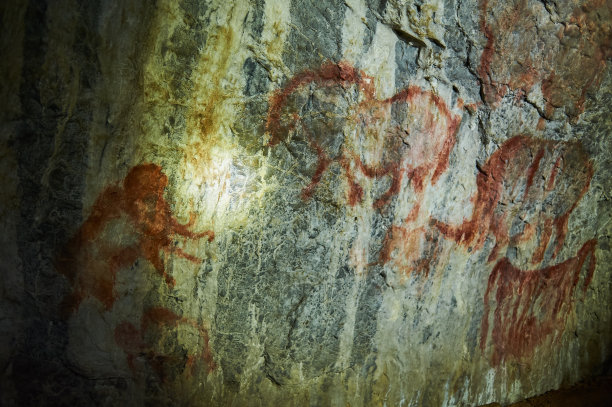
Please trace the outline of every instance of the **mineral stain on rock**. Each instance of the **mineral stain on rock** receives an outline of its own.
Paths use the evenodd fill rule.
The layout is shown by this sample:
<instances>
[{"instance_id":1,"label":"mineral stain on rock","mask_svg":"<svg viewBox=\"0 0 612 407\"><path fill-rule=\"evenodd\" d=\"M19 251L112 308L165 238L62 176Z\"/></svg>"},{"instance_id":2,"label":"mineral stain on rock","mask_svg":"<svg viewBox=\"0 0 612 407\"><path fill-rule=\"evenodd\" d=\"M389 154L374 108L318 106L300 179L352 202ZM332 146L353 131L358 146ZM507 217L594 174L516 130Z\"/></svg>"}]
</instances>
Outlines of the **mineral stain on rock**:
<instances>
[{"instance_id":1,"label":"mineral stain on rock","mask_svg":"<svg viewBox=\"0 0 612 407\"><path fill-rule=\"evenodd\" d=\"M189 230L195 219L193 214L187 224L180 224L174 216L164 195L168 180L161 167L155 164L142 164L132 168L125 177L122 186L112 185L104 189L95 202L87 219L58 255L55 263L57 271L66 276L72 285L72 292L64 301L65 311L71 312L77 310L83 298L90 297L96 298L107 310L112 307L116 299L114 291L116 275L121 269L131 265L139 258L146 258L171 288L176 284L174 278L167 274L161 253L174 254L196 264L200 262L199 258L184 251L173 244L173 236L180 236L190 239L207 238L210 243L214 238L214 231L196 232ZM117 247L100 236L109 222L125 217L127 223L135 235L136 242L125 247Z\"/></svg>"},{"instance_id":2,"label":"mineral stain on rock","mask_svg":"<svg viewBox=\"0 0 612 407\"><path fill-rule=\"evenodd\" d=\"M608 0L589 0L544 3L533 0L516 0L500 3L481 0L480 28L486 39L486 43L480 59L478 74L482 82L484 101L495 106L508 91L518 92L520 98L539 88L543 96L541 114L548 120L557 108L564 108L568 117L574 122L583 111L587 92L596 89L603 79L607 61L612 57L612 2Z\"/></svg>"}]
</instances>

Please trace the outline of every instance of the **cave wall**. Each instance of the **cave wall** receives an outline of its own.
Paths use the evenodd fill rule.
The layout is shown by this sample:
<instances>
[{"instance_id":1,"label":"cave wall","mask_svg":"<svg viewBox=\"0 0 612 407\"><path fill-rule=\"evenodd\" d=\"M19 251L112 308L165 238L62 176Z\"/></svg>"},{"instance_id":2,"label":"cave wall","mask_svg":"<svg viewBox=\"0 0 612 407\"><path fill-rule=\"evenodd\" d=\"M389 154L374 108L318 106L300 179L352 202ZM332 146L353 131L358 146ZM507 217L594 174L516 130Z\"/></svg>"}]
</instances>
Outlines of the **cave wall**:
<instances>
[{"instance_id":1,"label":"cave wall","mask_svg":"<svg viewBox=\"0 0 612 407\"><path fill-rule=\"evenodd\" d=\"M347 0L341 1L280 0L30 1L7 0L1 3L1 154L0 405L115 405L129 401L137 405L380 405L447 406L513 402L600 373L611 352L611 214L612 1L608 0L536 1Z\"/></svg>"}]
</instances>

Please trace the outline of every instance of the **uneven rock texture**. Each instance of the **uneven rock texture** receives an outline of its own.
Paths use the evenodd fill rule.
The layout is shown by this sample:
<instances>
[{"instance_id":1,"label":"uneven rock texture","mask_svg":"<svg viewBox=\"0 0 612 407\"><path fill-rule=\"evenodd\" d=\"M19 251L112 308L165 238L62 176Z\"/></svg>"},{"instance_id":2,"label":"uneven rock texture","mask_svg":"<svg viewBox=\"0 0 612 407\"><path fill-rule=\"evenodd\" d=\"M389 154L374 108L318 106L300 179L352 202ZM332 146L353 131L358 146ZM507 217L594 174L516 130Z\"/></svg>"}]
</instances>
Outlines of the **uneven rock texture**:
<instances>
[{"instance_id":1,"label":"uneven rock texture","mask_svg":"<svg viewBox=\"0 0 612 407\"><path fill-rule=\"evenodd\" d=\"M612 394L612 383L610 377L600 377L597 380L579 384L571 387L548 392L542 395L534 397L528 399L511 405L513 407L559 407L606 406L610 404L610 397Z\"/></svg>"},{"instance_id":2,"label":"uneven rock texture","mask_svg":"<svg viewBox=\"0 0 612 407\"><path fill-rule=\"evenodd\" d=\"M612 352L611 220L612 160L612 1L460 0L282 0L32 1L8 0L1 3L1 39L0 250L0 405L254 405L449 406L515 402L603 372Z\"/></svg>"}]
</instances>

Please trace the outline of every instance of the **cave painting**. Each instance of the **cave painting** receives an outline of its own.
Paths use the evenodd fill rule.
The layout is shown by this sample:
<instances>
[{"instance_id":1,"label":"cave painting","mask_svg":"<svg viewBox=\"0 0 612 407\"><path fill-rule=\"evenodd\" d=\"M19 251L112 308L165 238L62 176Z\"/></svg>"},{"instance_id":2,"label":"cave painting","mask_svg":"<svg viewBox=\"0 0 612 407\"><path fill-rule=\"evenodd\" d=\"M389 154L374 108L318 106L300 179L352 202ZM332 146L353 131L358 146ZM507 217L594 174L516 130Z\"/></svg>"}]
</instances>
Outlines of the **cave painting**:
<instances>
[{"instance_id":1,"label":"cave painting","mask_svg":"<svg viewBox=\"0 0 612 407\"><path fill-rule=\"evenodd\" d=\"M592 164L579 142L556 142L517 135L505 142L479 170L477 177L477 191L473 200L474 208L472 216L459 225L450 225L436 220L436 226L444 236L471 250L481 250L487 238L492 238L495 242L488 257L489 262L497 261L490 276L485 296L480 345L484 352L489 336L493 346L491 361L495 365L509 357L516 359L527 356L548 337L555 338L564 328L581 275L586 274L582 282L584 291L590 283L595 267L595 240L587 241L574 257L551 266L564 244L570 215L588 189L593 173ZM513 253L530 253L522 262L531 266L524 270L513 265L509 258L508 249ZM492 331L489 330L492 309Z\"/></svg>"},{"instance_id":2,"label":"cave painting","mask_svg":"<svg viewBox=\"0 0 612 407\"><path fill-rule=\"evenodd\" d=\"M319 190L326 173L331 173L334 166L342 174L345 190L343 203L349 206L368 204L382 212L401 191L408 189L413 203L410 213L389 229L378 261L368 263L364 258L365 248L353 247L355 262L361 268L375 263L392 264L395 270L405 275L415 272L429 271L429 259L437 250L427 215L420 211L420 203L428 186L435 185L449 165L449 158L461 120L461 109L452 110L439 95L416 86L408 86L389 98L377 99L372 78L344 62L336 64L326 63L319 70L300 73L272 95L267 121L267 128L272 146L283 143L293 156L297 157L300 151L312 151L316 156L316 165L306 171L310 180L301 193L302 199L308 200ZM407 235L410 243L402 242Z\"/></svg>"},{"instance_id":3,"label":"cave painting","mask_svg":"<svg viewBox=\"0 0 612 407\"><path fill-rule=\"evenodd\" d=\"M132 168L124 179L122 186L112 185L106 188L99 196L92 207L91 214L61 252L56 260L56 269L66 276L72 285L72 293L64 300L65 311L72 312L77 309L84 298L91 297L96 298L107 310L111 308L116 300L114 291L116 275L118 271L133 264L139 257L149 261L170 287L174 287L175 281L166 271L161 252L176 255L197 264L202 260L176 247L173 241L177 235L192 240L206 237L211 242L214 238L214 234L211 230L197 233L189 230L195 219L193 213L188 224L180 224L172 213L169 203L165 200L164 195L168 180L161 167L155 164L142 164ZM112 239L102 236L105 228L114 220L123 220L129 227L132 243L121 246L112 243Z\"/></svg>"},{"instance_id":4,"label":"cave painting","mask_svg":"<svg viewBox=\"0 0 612 407\"><path fill-rule=\"evenodd\" d=\"M484 314L482 319L480 345L482 351L486 352L487 338L490 337L493 346L490 358L492 365L497 366L502 362L509 359L519 360L532 355L536 347L543 343L548 338L554 340L559 338L573 309L573 300L577 286L582 282L582 292L586 291L593 276L596 264L595 254L596 240L592 239L584 244L576 256L555 265L533 270L522 270L516 267L506 258L501 259L494 267L489 278L484 300ZM584 268L586 276L580 280ZM490 318L492 318L492 329L490 332Z\"/></svg>"},{"instance_id":5,"label":"cave painting","mask_svg":"<svg viewBox=\"0 0 612 407\"><path fill-rule=\"evenodd\" d=\"M491 363L496 366L505 360L526 357L547 338L555 340L564 329L580 283L584 292L592 279L596 261L595 254L596 240L588 240L573 256L561 262L557 260L566 239L569 218L588 189L594 172L591 161L579 142L561 142L539 139L523 135L512 137L500 146L478 170L472 215L456 226L434 218L420 208L427 188L435 184L448 167L450 155L461 118L438 95L415 86L409 86L388 99L376 99L372 78L345 63L326 63L318 70L301 72L272 95L266 124L271 146L283 144L295 160L306 151L316 157L314 165L304 167L310 181L302 188L301 199L308 200L322 188L326 176L335 165L345 188L343 202L349 207L368 203L382 212L395 196L401 196L407 212L388 227L377 260L366 266L382 265L401 275L428 275L443 250L443 241L453 242L455 247L477 255L492 244L487 257L488 263L493 265L485 295L480 344L483 352L488 352L490 346ZM497 60L491 43L481 70L483 77ZM490 82L483 85L491 103L498 95L495 81L488 75ZM351 265L364 264L363 258L351 252ZM484 32L493 39L491 28L486 22ZM527 86L518 82L514 86Z\"/></svg>"},{"instance_id":6,"label":"cave painting","mask_svg":"<svg viewBox=\"0 0 612 407\"><path fill-rule=\"evenodd\" d=\"M269 144L273 146L283 142L294 155L294 149L307 148L317 154L317 162L310 174L310 182L302 189L302 198L306 200L313 196L326 173L336 164L343 172L346 183L346 203L351 206L363 203L366 192L365 186L374 184L380 188L371 187L370 192L376 189L382 190L373 196L373 207L379 209L385 207L395 195L399 193L403 177L408 177L409 182L418 194L428 182L434 185L448 166L449 156L455 141L455 135L461 120L460 115L453 113L440 96L415 86L409 86L387 99L376 99L372 78L344 62L336 64L326 63L319 70L303 72L297 75L282 88L272 95L266 126L271 138Z\"/></svg>"},{"instance_id":7,"label":"cave painting","mask_svg":"<svg viewBox=\"0 0 612 407\"><path fill-rule=\"evenodd\" d=\"M483 95L486 102L495 106L508 91L516 92L515 96L521 98L536 90L541 91L544 103L540 115L550 119L555 109L563 107L570 120L575 121L583 111L587 92L596 89L605 72L606 61L612 57L612 0L576 0L564 2L548 3L535 0L515 0L503 2L493 2L481 0L480 28L487 40L482 54L478 72L483 88Z\"/></svg>"},{"instance_id":8,"label":"cave painting","mask_svg":"<svg viewBox=\"0 0 612 407\"><path fill-rule=\"evenodd\" d=\"M120 323L115 327L114 334L115 342L125 352L128 365L133 374L136 375L149 367L163 384L181 374L193 375L197 368L205 368L210 374L216 367L209 345L208 331L200 324L190 319L182 317L164 307L153 307L143 313L139 327L126 321ZM181 338L187 338L189 343L180 346L177 332L181 332Z\"/></svg>"},{"instance_id":9,"label":"cave painting","mask_svg":"<svg viewBox=\"0 0 612 407\"><path fill-rule=\"evenodd\" d=\"M379 256L379 263L388 265L394 270L405 276L412 274L428 276L431 268L436 264L441 252L441 245L438 244L438 238L434 231L423 226L414 226L409 223L403 222L401 226L392 225L389 229L385 237Z\"/></svg>"},{"instance_id":10,"label":"cave painting","mask_svg":"<svg viewBox=\"0 0 612 407\"><path fill-rule=\"evenodd\" d=\"M489 256L489 261L494 261L507 247L519 247L533 252L530 261L532 265L540 264L548 251L554 260L566 238L569 217L589 187L593 172L592 164L579 142L558 142L523 136L515 136L504 143L479 170L477 177L477 190L474 199L474 208L471 218L456 226L436 221L437 228L447 237L464 246L474 249L481 249L487 237L492 236L496 242Z\"/></svg>"}]
</instances>

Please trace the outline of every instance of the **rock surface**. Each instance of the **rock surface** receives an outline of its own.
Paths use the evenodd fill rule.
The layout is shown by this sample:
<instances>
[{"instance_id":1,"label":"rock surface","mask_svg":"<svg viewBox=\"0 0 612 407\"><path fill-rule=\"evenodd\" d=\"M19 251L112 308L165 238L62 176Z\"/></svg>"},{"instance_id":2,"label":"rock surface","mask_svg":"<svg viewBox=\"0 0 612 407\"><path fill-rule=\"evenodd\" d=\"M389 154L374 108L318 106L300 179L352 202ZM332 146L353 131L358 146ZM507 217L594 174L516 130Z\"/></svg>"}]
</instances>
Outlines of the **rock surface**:
<instances>
[{"instance_id":1,"label":"rock surface","mask_svg":"<svg viewBox=\"0 0 612 407\"><path fill-rule=\"evenodd\" d=\"M1 173L0 398L1 405L352 405L455 406L513 402L597 375L611 354L612 118L612 1L366 0L327 1L293 0L22 1L6 0L1 5Z\"/></svg>"}]
</instances>

